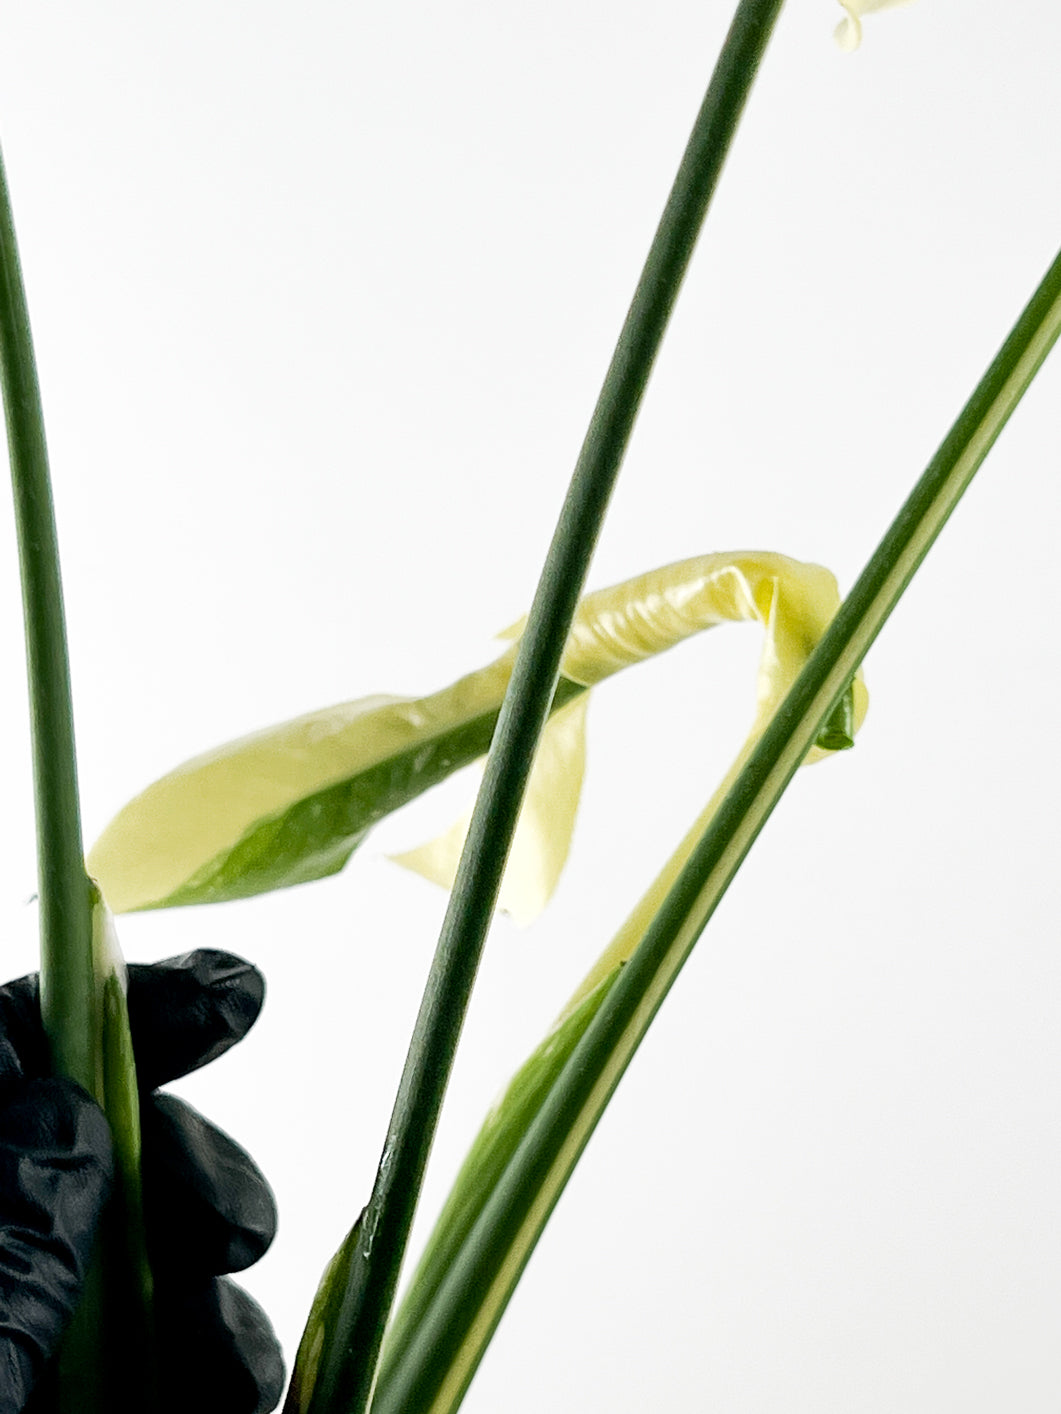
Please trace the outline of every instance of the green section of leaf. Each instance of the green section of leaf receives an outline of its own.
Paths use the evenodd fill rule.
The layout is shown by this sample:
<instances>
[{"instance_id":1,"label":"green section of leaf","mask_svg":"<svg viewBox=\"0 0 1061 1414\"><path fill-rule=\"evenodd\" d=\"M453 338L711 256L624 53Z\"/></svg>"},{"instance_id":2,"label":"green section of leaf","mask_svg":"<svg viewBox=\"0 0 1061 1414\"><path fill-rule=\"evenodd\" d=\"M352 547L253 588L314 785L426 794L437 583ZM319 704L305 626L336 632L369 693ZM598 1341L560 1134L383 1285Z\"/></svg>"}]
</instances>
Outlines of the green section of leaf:
<instances>
[{"instance_id":1,"label":"green section of leaf","mask_svg":"<svg viewBox=\"0 0 1061 1414\"><path fill-rule=\"evenodd\" d=\"M239 898L325 876L340 869L374 822L485 750L513 671L518 648L512 647L493 662L420 699L375 696L326 707L216 747L167 773L122 808L93 846L87 865L117 912ZM723 622L758 622L764 630L757 684L757 727L767 721L841 601L835 577L825 568L768 551L712 552L670 564L587 595L578 606L566 640L551 719L539 742L503 880L499 905L524 924L537 916L551 896L567 858L581 788L586 698L577 692ZM396 857L398 862L450 890L471 817L469 812L436 839ZM855 680L848 725L836 724L826 738L847 744L867 710L864 684ZM526 619L504 635L518 640L526 629Z\"/></svg>"},{"instance_id":2,"label":"green section of leaf","mask_svg":"<svg viewBox=\"0 0 1061 1414\"><path fill-rule=\"evenodd\" d=\"M309 1409L321 1360L333 1339L351 1264L357 1249L364 1213L362 1213L329 1263L320 1281L299 1346L283 1414L305 1414Z\"/></svg>"},{"instance_id":3,"label":"green section of leaf","mask_svg":"<svg viewBox=\"0 0 1061 1414\"><path fill-rule=\"evenodd\" d=\"M832 752L853 748L855 735L855 714L854 685L850 683L819 730L814 743L816 747Z\"/></svg>"},{"instance_id":4,"label":"green section of leaf","mask_svg":"<svg viewBox=\"0 0 1061 1414\"><path fill-rule=\"evenodd\" d=\"M111 1202L112 1242L108 1243L109 1279L124 1310L118 1358L128 1366L138 1365L141 1373L132 1388L143 1389L155 1376L152 1310L153 1282L148 1260L141 1185L141 1137L139 1092L126 998L126 974L111 921L97 889L93 887L95 965L101 986L104 1095L101 1102L111 1128L115 1161L115 1190Z\"/></svg>"},{"instance_id":5,"label":"green section of leaf","mask_svg":"<svg viewBox=\"0 0 1061 1414\"><path fill-rule=\"evenodd\" d=\"M115 1186L105 1219L105 1240L102 1247L104 1294L110 1311L106 1347L110 1389L135 1398L138 1408L149 1410L157 1406L155 1334L152 1313L153 1283L148 1259L141 1187L141 1139L139 1093L126 998L126 973L110 913L93 884L93 957L97 982L102 1068L102 1093L97 1096L110 1125L114 1147Z\"/></svg>"},{"instance_id":6,"label":"green section of leaf","mask_svg":"<svg viewBox=\"0 0 1061 1414\"><path fill-rule=\"evenodd\" d=\"M130 801L109 824L89 855L89 868L115 911L223 901L323 877L339 870L376 820L486 751L514 665L515 647L491 663L426 698L371 697L327 707L220 746L179 766ZM587 595L578 606L566 641L551 720L539 743L505 872L499 905L524 924L538 915L552 894L567 859L585 761L583 689L724 622L758 622L764 630L757 682L757 728L769 719L841 601L831 572L771 551L714 552L667 565ZM436 839L395 858L448 890L453 886L471 812ZM848 745L866 710L866 688L856 679L848 707L826 731L825 741ZM505 635L518 639L525 630L524 620ZM819 743L810 759L825 755Z\"/></svg>"},{"instance_id":7,"label":"green section of leaf","mask_svg":"<svg viewBox=\"0 0 1061 1414\"><path fill-rule=\"evenodd\" d=\"M179 889L149 906L157 908L228 901L327 877L341 870L377 822L487 752L497 723L498 709L478 716L394 754L350 778L308 796L281 813L255 825L232 848L214 858ZM562 678L553 699L553 712L586 690Z\"/></svg>"},{"instance_id":8,"label":"green section of leaf","mask_svg":"<svg viewBox=\"0 0 1061 1414\"><path fill-rule=\"evenodd\" d=\"M401 1358L493 1190L577 1042L596 1013L621 970L617 967L578 1007L555 1028L518 1071L484 1123L463 1164L387 1336L381 1360L380 1382L371 1408L388 1409L387 1388L388 1372L400 1364Z\"/></svg>"}]
</instances>

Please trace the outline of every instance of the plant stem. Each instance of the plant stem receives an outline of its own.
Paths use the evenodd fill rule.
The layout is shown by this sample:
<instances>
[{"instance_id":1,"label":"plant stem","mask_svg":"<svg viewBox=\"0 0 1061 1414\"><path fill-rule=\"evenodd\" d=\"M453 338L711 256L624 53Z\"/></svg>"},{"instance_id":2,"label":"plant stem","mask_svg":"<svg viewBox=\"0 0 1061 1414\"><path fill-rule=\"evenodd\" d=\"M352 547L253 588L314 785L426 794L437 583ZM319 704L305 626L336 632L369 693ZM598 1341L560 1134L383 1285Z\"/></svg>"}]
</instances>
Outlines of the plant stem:
<instances>
[{"instance_id":1,"label":"plant stem","mask_svg":"<svg viewBox=\"0 0 1061 1414\"><path fill-rule=\"evenodd\" d=\"M43 417L30 327L4 166L0 155L0 369L13 491L23 599L36 809L41 953L41 1015L55 1073L74 1079L103 1104L105 1079L94 966L91 887L84 868L64 609ZM86 1414L101 1414L106 1405L103 1347L103 1273L97 1260L88 1273L84 1295L64 1338L57 1369L49 1372L58 1409Z\"/></svg>"},{"instance_id":2,"label":"plant stem","mask_svg":"<svg viewBox=\"0 0 1061 1414\"><path fill-rule=\"evenodd\" d=\"M92 1093L99 1094L99 1058L92 1031L94 993L89 885L83 860L69 673L59 560L41 403L29 322L5 173L0 157L0 363L19 550L25 626L37 823L42 979L42 1016L56 1072L74 1078Z\"/></svg>"},{"instance_id":3,"label":"plant stem","mask_svg":"<svg viewBox=\"0 0 1061 1414\"><path fill-rule=\"evenodd\" d=\"M375 1184L351 1261L348 1287L313 1393L310 1410L362 1414L371 1400L380 1349L438 1117L531 764L557 680L561 655L604 515L658 350L731 141L783 0L740 0L655 236L588 429L546 561L500 717L451 899L421 1004Z\"/></svg>"},{"instance_id":4,"label":"plant stem","mask_svg":"<svg viewBox=\"0 0 1061 1414\"><path fill-rule=\"evenodd\" d=\"M457 1407L524 1266L589 1137L662 1002L735 873L819 731L1061 331L1061 258L1059 254L999 353L896 518L707 825L644 932L537 1113L391 1373L381 1410L415 1414L446 1414Z\"/></svg>"}]
</instances>

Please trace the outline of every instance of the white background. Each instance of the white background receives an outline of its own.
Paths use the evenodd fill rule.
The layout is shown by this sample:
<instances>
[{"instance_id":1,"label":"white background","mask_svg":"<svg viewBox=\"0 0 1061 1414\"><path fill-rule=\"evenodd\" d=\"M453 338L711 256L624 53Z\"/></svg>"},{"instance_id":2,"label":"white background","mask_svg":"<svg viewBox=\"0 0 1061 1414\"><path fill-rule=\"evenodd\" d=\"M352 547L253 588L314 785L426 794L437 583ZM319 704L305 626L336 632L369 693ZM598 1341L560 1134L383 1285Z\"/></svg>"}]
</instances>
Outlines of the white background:
<instances>
[{"instance_id":1,"label":"white background","mask_svg":"<svg viewBox=\"0 0 1061 1414\"><path fill-rule=\"evenodd\" d=\"M346 3L18 4L0 3L0 121L39 356L62 542L87 840L145 783L208 745L327 703L375 692L430 692L492 654L491 635L525 610L614 339L730 14L723 0ZM464 1405L472 1414L668 1410L761 1414L1052 1414L1060 1405L1061 952L1058 946L1056 653L1061 364L1054 355L865 664L871 711L856 751L797 777L667 1003L562 1201ZM826 563L848 587L1049 263L1061 237L1061 19L1053 0L928 0L869 19L862 51L845 57L832 44L833 0L791 0L779 24L657 369L590 577L595 587L697 552L756 547ZM444 898L383 858L431 828L410 815L387 823L337 878L252 902L123 920L123 948L133 961L214 945L254 958L270 983L261 1024L234 1053L178 1087L251 1149L276 1187L283 1226L271 1254L247 1277L292 1355L319 1272L367 1195ZM531 1047L707 795L750 723L758 634L726 628L601 687L591 709L587 788L571 865L552 908L531 930L494 926L432 1165L417 1246L491 1097ZM34 848L17 578L9 513L0 537L1 902L8 976L33 966Z\"/></svg>"}]
</instances>

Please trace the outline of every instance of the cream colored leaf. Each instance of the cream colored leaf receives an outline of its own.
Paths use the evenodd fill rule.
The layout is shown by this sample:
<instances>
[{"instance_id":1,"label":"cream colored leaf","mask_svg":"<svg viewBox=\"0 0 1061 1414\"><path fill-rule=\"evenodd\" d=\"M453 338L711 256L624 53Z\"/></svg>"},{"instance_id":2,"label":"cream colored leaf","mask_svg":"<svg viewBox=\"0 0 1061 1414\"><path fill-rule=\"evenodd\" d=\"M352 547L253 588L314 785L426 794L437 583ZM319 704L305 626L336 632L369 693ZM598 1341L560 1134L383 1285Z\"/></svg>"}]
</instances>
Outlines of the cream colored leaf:
<instances>
[{"instance_id":1,"label":"cream colored leaf","mask_svg":"<svg viewBox=\"0 0 1061 1414\"><path fill-rule=\"evenodd\" d=\"M180 766L132 800L110 823L88 856L88 867L114 912L244 897L335 873L379 819L485 751L518 652L515 644L492 663L431 696L412 698L377 696L327 708L223 745ZM759 621L766 630L758 680L756 730L768 719L839 604L835 579L823 569L771 553L741 552L688 559L588 596L579 607L560 668L569 694L723 621ZM538 910L555 885L566 856L581 782L581 710L563 719L564 707L557 714L532 789L502 906L524 921ZM445 884L451 883L462 828L401 862ZM865 712L864 689L856 691L856 726ZM522 622L507 632L518 639Z\"/></svg>"},{"instance_id":2,"label":"cream colored leaf","mask_svg":"<svg viewBox=\"0 0 1061 1414\"><path fill-rule=\"evenodd\" d=\"M680 561L586 596L578 608L561 663L563 677L589 687L628 666L658 654L697 633L726 622L759 622L765 629L757 683L757 707L751 734L757 738L788 690L837 609L840 599L835 577L824 568L768 552L727 552ZM544 734L502 888L499 906L519 923L531 922L550 899L567 856L581 784L584 743L568 743L566 760L562 753L561 724L566 714L585 709L585 695L556 715ZM397 862L447 889L452 887L471 816L470 809L446 833L420 848L393 857ZM861 725L868 701L861 677L855 684L855 728ZM498 636L517 641L526 626L523 618ZM806 759L812 762L832 753L815 747ZM578 762L577 779L566 775Z\"/></svg>"},{"instance_id":3,"label":"cream colored leaf","mask_svg":"<svg viewBox=\"0 0 1061 1414\"><path fill-rule=\"evenodd\" d=\"M378 695L326 708L230 742L187 761L134 797L111 821L88 855L87 870L98 882L110 908L117 913L159 906L215 861L223 858L260 822L278 818L302 799L429 742L447 729L498 709L510 674L515 650L510 650L498 660L434 695L415 699Z\"/></svg>"},{"instance_id":4,"label":"cream colored leaf","mask_svg":"<svg viewBox=\"0 0 1061 1414\"><path fill-rule=\"evenodd\" d=\"M579 608L561 665L563 675L588 686L623 668L672 647L692 635L725 622L757 621L766 629L757 680L757 709L753 732L760 731L787 692L839 606L840 598L835 577L825 568L771 552L725 552L682 561L585 597ZM868 703L860 677L856 686L855 725L860 727ZM809 760L829 754L816 748Z\"/></svg>"}]
</instances>

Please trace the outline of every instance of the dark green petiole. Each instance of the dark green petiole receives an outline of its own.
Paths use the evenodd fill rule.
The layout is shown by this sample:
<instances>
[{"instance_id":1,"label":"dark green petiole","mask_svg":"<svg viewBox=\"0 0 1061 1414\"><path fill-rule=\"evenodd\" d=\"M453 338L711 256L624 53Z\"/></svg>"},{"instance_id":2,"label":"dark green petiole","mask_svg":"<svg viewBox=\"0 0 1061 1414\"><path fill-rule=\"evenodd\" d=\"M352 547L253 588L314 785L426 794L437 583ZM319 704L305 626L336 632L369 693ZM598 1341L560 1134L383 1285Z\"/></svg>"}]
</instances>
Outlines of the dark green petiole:
<instances>
[{"instance_id":1,"label":"dark green petiole","mask_svg":"<svg viewBox=\"0 0 1061 1414\"><path fill-rule=\"evenodd\" d=\"M373 1190L357 1238L348 1251L346 1292L323 1343L311 1393L294 1395L288 1406L320 1414L363 1414L371 1402L381 1344L443 1098L532 761L556 684L561 656L607 505L669 317L782 0L740 0L655 236L588 429L538 587L500 717L437 950L427 982Z\"/></svg>"},{"instance_id":2,"label":"dark green petiole","mask_svg":"<svg viewBox=\"0 0 1061 1414\"><path fill-rule=\"evenodd\" d=\"M37 825L41 953L41 1013L55 1072L78 1082L104 1106L114 1132L119 1196L107 1218L102 1267L91 1272L85 1295L61 1353L57 1398L62 1414L108 1414L128 1395L139 1411L149 1414L154 1402L145 1395L149 1287L139 1210L139 1134L135 1080L119 958L104 956L106 915L84 869L66 634L56 532L39 386L5 172L0 158L0 369L12 479L24 609ZM95 948L93 906L97 906Z\"/></svg>"}]
</instances>

